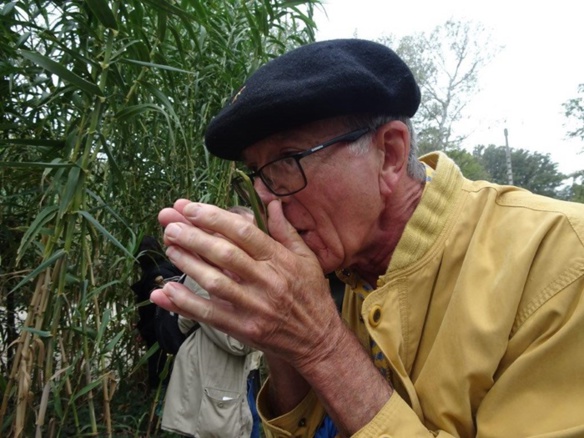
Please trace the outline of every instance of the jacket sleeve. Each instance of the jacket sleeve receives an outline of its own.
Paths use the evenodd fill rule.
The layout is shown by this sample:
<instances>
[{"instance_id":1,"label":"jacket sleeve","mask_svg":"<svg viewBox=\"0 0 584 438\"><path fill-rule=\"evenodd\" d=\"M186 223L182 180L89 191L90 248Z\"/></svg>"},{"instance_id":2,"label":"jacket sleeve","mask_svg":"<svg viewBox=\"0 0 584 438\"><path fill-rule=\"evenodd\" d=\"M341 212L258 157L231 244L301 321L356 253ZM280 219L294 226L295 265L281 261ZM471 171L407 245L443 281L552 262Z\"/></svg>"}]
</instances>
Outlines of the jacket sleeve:
<instances>
[{"instance_id":1,"label":"jacket sleeve","mask_svg":"<svg viewBox=\"0 0 584 438\"><path fill-rule=\"evenodd\" d=\"M237 340L226 334L206 324L200 323L201 328L209 338L220 348L230 354L241 356L246 355L252 351L252 349ZM208 299L210 294L191 278L187 276L183 284L194 293L204 298Z\"/></svg>"},{"instance_id":2,"label":"jacket sleeve","mask_svg":"<svg viewBox=\"0 0 584 438\"><path fill-rule=\"evenodd\" d=\"M196 325L196 321L187 318L180 315L178 317L178 322L177 320L179 330L185 335Z\"/></svg>"},{"instance_id":3,"label":"jacket sleeve","mask_svg":"<svg viewBox=\"0 0 584 438\"><path fill-rule=\"evenodd\" d=\"M271 438L297 437L308 438L313 437L324 418L325 411L312 390L299 405L290 412L278 417L270 418L268 396L269 378L258 396L258 410L263 423L266 437ZM454 437L445 433L433 433L424 427L413 411L395 391L387 403L367 425L352 436L356 438L402 437L413 438L429 438L437 436L443 438Z\"/></svg>"},{"instance_id":4,"label":"jacket sleeve","mask_svg":"<svg viewBox=\"0 0 584 438\"><path fill-rule=\"evenodd\" d=\"M268 378L259 392L257 402L258 412L264 426L264 431L267 438L299 437L308 438L312 438L317 430L325 415L325 411L319 402L314 392L310 391L297 407L290 412L278 417L273 417L270 412L269 393L270 379Z\"/></svg>"},{"instance_id":5,"label":"jacket sleeve","mask_svg":"<svg viewBox=\"0 0 584 438\"><path fill-rule=\"evenodd\" d=\"M558 438L575 438L584 436L584 422L581 415L584 401L584 280L582 273L571 270L561 279L542 289L540 294L524 306L524 311L520 312L511 333L506 353L502 359L493 384L478 406L474 420L476 427L476 437L511 436ZM395 391L390 399L367 425L353 435L357 438L400 437L452 437L458 435L435 429L425 424ZM311 437L323 418L325 413L313 391L291 412L276 418L270 417L268 394L269 379L258 396L258 408L268 437ZM584 259L577 270L584 271ZM563 287L559 287L558 281L563 281Z\"/></svg>"},{"instance_id":6,"label":"jacket sleeve","mask_svg":"<svg viewBox=\"0 0 584 438\"><path fill-rule=\"evenodd\" d=\"M232 337L206 324L200 324L202 329L205 333L217 346L225 351L230 354L238 356L242 356L252 352L252 348L251 348Z\"/></svg>"},{"instance_id":7,"label":"jacket sleeve","mask_svg":"<svg viewBox=\"0 0 584 438\"><path fill-rule=\"evenodd\" d=\"M477 436L567 437L584 437L584 364L584 257L565 270L563 274L546 285L541 285L540 292L522 306L511 332L505 354L494 377L495 383L482 400L476 414Z\"/></svg>"}]
</instances>

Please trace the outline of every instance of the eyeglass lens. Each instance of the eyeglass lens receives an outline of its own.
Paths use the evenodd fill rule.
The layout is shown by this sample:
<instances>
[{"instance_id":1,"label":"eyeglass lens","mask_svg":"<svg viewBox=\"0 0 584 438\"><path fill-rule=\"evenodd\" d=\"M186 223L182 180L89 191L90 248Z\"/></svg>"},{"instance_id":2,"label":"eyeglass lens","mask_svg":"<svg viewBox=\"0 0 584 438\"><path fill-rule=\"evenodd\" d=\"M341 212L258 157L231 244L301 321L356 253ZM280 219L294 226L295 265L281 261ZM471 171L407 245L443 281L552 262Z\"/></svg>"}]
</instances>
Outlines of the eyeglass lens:
<instances>
[{"instance_id":1,"label":"eyeglass lens","mask_svg":"<svg viewBox=\"0 0 584 438\"><path fill-rule=\"evenodd\" d=\"M300 190L305 186L306 182L304 174L296 158L291 157L278 160L272 163L267 165L261 169L261 176L262 180L270 189L274 193L278 195L285 195Z\"/></svg>"}]
</instances>

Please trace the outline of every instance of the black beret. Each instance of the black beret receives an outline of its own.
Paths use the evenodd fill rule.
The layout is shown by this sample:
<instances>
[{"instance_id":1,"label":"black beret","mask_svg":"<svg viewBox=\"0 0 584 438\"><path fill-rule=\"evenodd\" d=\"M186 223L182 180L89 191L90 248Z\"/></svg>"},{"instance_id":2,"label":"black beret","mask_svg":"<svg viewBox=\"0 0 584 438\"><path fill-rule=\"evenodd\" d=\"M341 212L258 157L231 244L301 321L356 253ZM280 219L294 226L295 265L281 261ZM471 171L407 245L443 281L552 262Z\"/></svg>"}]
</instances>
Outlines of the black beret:
<instances>
[{"instance_id":1,"label":"black beret","mask_svg":"<svg viewBox=\"0 0 584 438\"><path fill-rule=\"evenodd\" d=\"M243 149L271 135L322 119L345 115L372 114L412 117L417 110L420 102L420 91L411 71L395 52L381 44L361 39L340 39L312 43L295 49L269 62L258 69L215 118L210 122L205 135L206 148L213 154L224 159L239 160Z\"/></svg>"}]
</instances>

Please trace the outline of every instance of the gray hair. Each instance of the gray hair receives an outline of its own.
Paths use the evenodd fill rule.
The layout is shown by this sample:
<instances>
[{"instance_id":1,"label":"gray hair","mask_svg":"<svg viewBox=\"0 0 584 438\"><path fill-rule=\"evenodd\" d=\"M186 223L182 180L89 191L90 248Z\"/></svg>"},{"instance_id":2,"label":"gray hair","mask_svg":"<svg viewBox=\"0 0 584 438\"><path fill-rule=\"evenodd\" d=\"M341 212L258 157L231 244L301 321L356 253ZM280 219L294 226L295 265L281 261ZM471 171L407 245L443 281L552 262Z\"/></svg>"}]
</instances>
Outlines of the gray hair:
<instances>
[{"instance_id":1,"label":"gray hair","mask_svg":"<svg viewBox=\"0 0 584 438\"><path fill-rule=\"evenodd\" d=\"M367 150L374 132L381 126L392 121L399 121L405 124L408 130L410 137L410 149L408 158L407 171L408 175L414 179L424 181L426 177L426 173L424 165L418 159L418 149L416 135L410 118L404 117L398 117L383 115L368 115L364 116L351 116L346 119L346 124L349 129L357 129L366 127L371 129L371 133L363 137L349 146L352 152L356 154L360 154Z\"/></svg>"}]
</instances>

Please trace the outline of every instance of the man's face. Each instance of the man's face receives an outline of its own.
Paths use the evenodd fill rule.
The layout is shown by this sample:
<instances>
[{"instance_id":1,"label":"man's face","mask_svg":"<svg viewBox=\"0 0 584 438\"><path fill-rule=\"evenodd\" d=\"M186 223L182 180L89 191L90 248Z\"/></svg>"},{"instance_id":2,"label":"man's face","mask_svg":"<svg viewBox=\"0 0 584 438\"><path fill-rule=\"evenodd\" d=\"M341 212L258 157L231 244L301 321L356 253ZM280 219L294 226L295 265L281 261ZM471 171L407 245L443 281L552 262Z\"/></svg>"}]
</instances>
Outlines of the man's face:
<instances>
[{"instance_id":1,"label":"man's face","mask_svg":"<svg viewBox=\"0 0 584 438\"><path fill-rule=\"evenodd\" d=\"M307 179L307 186L295 194L280 197L285 216L318 258L325 272L352 265L375 243L370 241L384 204L379 187L379 178L381 167L380 150L373 146L360 153L352 152L346 143L340 143L299 160ZM275 135L253 145L244 151L244 161L250 169L256 170L265 164L279 158L309 149L333 138L351 131L336 119L311 124L287 133ZM262 200L267 203L278 197L269 191L260 178L256 178L254 184ZM370 142L374 133L361 139L362 142Z\"/></svg>"}]
</instances>

